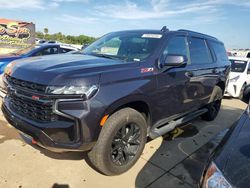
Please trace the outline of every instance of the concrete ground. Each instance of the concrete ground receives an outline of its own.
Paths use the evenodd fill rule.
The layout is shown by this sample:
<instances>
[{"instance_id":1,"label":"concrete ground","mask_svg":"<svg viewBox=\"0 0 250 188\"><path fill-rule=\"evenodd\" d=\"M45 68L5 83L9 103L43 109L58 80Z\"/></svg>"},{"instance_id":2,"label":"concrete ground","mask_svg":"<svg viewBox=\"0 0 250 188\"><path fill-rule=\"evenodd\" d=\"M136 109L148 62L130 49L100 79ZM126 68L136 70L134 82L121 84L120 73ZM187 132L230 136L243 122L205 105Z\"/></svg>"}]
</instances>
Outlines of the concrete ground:
<instances>
[{"instance_id":1,"label":"concrete ground","mask_svg":"<svg viewBox=\"0 0 250 188\"><path fill-rule=\"evenodd\" d=\"M35 148L23 142L15 129L9 126L0 113L0 187L9 188L26 188L41 187L45 188L54 187L68 188L89 187L121 187L142 187L196 187L201 175L202 170L209 155L220 140L224 132L241 114L247 105L237 99L224 99L222 108L216 120L209 122L202 121L198 118L180 128L184 131L175 138L176 134L172 133L160 138L148 142L140 159L133 168L126 173L119 176L109 177L103 175L94 170L89 162L85 153L70 153L58 154L50 152L40 148Z\"/></svg>"}]
</instances>

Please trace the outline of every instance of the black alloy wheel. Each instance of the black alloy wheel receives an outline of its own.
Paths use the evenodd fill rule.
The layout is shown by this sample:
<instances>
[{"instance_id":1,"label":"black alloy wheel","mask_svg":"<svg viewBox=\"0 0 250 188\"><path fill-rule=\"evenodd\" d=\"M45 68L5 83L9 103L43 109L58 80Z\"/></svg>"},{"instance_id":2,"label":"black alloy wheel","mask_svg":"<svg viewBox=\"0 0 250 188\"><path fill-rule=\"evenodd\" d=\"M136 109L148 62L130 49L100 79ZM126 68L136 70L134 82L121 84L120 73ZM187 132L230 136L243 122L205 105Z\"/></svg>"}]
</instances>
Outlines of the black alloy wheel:
<instances>
[{"instance_id":1,"label":"black alloy wheel","mask_svg":"<svg viewBox=\"0 0 250 188\"><path fill-rule=\"evenodd\" d=\"M138 126L134 123L132 123L124 126L118 131L113 139L111 149L111 158L113 163L119 166L127 164L128 162L132 160L138 151L140 144L141 140L140 142L141 132L139 126Z\"/></svg>"}]
</instances>

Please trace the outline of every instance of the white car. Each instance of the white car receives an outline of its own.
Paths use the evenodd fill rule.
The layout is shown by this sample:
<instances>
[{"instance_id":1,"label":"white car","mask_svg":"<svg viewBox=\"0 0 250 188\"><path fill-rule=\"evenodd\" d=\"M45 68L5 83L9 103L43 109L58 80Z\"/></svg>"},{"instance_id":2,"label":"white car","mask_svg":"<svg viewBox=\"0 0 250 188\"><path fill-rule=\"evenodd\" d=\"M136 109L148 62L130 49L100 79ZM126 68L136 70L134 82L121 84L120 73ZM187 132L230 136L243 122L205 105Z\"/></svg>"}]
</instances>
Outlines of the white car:
<instances>
[{"instance_id":1,"label":"white car","mask_svg":"<svg viewBox=\"0 0 250 188\"><path fill-rule=\"evenodd\" d=\"M250 60L249 58L235 57L229 57L229 59L231 62L231 71L229 75L228 83L225 92L225 96L228 96L242 99L243 95L244 89L246 86L246 85L250 84L250 68L249 64Z\"/></svg>"}]
</instances>

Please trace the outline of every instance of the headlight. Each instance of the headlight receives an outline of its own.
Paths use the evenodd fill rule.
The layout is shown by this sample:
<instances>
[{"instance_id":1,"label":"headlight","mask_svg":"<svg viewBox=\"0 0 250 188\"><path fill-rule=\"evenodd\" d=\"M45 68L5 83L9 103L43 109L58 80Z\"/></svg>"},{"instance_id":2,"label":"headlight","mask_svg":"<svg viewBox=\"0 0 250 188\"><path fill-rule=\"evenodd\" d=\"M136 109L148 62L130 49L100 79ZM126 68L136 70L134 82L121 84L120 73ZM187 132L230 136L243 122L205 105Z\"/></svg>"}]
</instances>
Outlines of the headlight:
<instances>
[{"instance_id":1,"label":"headlight","mask_svg":"<svg viewBox=\"0 0 250 188\"><path fill-rule=\"evenodd\" d=\"M98 89L99 88L95 85L93 85L89 87L83 86L61 86L63 87L51 86L47 87L47 92L48 94L59 95L85 95L87 99L91 97L94 93L95 94Z\"/></svg>"},{"instance_id":2,"label":"headlight","mask_svg":"<svg viewBox=\"0 0 250 188\"><path fill-rule=\"evenodd\" d=\"M240 77L241 76L237 76L231 79L228 80L231 82L237 82L237 81Z\"/></svg>"},{"instance_id":3,"label":"headlight","mask_svg":"<svg viewBox=\"0 0 250 188\"><path fill-rule=\"evenodd\" d=\"M220 171L214 163L212 162L209 167L207 171L204 179L202 188L232 188L232 187L229 182L228 182Z\"/></svg>"}]
</instances>

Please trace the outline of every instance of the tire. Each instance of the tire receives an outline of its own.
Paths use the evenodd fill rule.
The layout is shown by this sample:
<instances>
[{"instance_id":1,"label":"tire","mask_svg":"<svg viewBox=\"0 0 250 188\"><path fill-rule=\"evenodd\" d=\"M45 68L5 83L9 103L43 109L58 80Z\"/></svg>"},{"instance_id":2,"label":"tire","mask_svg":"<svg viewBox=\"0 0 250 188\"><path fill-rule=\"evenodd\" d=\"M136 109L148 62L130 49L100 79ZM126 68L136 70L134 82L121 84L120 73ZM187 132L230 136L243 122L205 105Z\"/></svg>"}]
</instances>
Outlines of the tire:
<instances>
[{"instance_id":1,"label":"tire","mask_svg":"<svg viewBox=\"0 0 250 188\"><path fill-rule=\"evenodd\" d=\"M109 117L102 129L96 144L92 150L88 154L90 160L93 165L101 172L106 175L118 175L123 173L130 169L136 162L139 158L144 148L146 142L147 136L147 124L145 118L137 111L131 108L125 108L116 112Z\"/></svg>"},{"instance_id":2,"label":"tire","mask_svg":"<svg viewBox=\"0 0 250 188\"><path fill-rule=\"evenodd\" d=\"M223 97L222 93L223 93L221 88L219 86L215 86L215 87L211 96L212 102L211 102L205 107L209 110L207 112L202 115L201 116L202 119L206 121L213 121L217 116L219 112L221 105L222 97Z\"/></svg>"},{"instance_id":3,"label":"tire","mask_svg":"<svg viewBox=\"0 0 250 188\"><path fill-rule=\"evenodd\" d=\"M246 93L248 94L244 94L242 100L244 102L248 104L249 102L250 97L250 93Z\"/></svg>"},{"instance_id":4,"label":"tire","mask_svg":"<svg viewBox=\"0 0 250 188\"><path fill-rule=\"evenodd\" d=\"M240 91L240 94L238 98L241 100L245 99L244 98L244 92L246 85L246 83L244 83Z\"/></svg>"}]
</instances>

